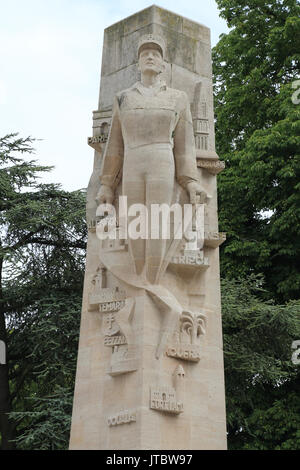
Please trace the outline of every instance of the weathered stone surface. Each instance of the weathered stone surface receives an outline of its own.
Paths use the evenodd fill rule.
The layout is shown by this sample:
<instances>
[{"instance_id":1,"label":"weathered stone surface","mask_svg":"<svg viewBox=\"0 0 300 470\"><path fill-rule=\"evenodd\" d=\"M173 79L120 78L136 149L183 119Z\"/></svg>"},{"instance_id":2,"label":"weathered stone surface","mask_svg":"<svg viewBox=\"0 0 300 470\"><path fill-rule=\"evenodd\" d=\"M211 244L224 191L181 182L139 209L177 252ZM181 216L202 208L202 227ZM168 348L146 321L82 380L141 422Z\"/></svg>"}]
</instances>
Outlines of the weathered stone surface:
<instances>
[{"instance_id":1,"label":"weathered stone surface","mask_svg":"<svg viewBox=\"0 0 300 470\"><path fill-rule=\"evenodd\" d=\"M93 134L87 141L95 150L94 169L88 188L87 213L89 232L80 335L70 443L70 449L226 449L226 432L218 247L226 237L218 232L216 174L219 163L214 146L214 129L209 29L194 22L158 7L152 6L105 29L99 105L99 109L94 111ZM183 238L133 239L129 235L123 239L124 228L118 195L126 195L131 203L143 203L146 208L156 203L177 203L182 207L192 200L194 190L204 205L204 224L201 245L189 248ZM97 202L112 202L117 215L116 239L100 240ZM165 68L159 81L158 71L163 67L160 45L165 42ZM137 47L142 37L144 41L138 57Z\"/></svg>"}]
</instances>

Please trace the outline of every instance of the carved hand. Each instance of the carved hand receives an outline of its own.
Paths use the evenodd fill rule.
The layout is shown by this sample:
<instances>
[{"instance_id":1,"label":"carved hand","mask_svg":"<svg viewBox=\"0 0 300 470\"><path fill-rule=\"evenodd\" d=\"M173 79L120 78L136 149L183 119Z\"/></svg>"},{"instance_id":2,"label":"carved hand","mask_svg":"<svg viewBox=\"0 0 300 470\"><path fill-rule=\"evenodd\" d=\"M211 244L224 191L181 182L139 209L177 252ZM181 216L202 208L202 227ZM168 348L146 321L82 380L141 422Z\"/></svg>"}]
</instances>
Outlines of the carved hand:
<instances>
[{"instance_id":1,"label":"carved hand","mask_svg":"<svg viewBox=\"0 0 300 470\"><path fill-rule=\"evenodd\" d=\"M210 197L198 182L194 181L187 183L186 189L189 195L191 204L195 204L198 202L201 204L205 202L207 198L209 198ZM198 200L197 195L200 196L199 201Z\"/></svg>"},{"instance_id":2,"label":"carved hand","mask_svg":"<svg viewBox=\"0 0 300 470\"><path fill-rule=\"evenodd\" d=\"M98 204L112 204L114 199L114 193L113 189L109 186L105 185L102 184L100 188L96 197L96 200Z\"/></svg>"}]
</instances>

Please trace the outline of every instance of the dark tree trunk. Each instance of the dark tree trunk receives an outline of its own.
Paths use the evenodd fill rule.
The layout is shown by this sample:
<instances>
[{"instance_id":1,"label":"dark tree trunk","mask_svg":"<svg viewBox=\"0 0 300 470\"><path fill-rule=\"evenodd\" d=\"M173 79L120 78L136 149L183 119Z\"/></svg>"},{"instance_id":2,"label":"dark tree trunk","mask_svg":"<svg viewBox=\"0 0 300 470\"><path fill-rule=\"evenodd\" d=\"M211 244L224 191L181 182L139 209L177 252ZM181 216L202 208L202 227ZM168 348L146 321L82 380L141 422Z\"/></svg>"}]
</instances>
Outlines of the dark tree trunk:
<instances>
[{"instance_id":1,"label":"dark tree trunk","mask_svg":"<svg viewBox=\"0 0 300 470\"><path fill-rule=\"evenodd\" d=\"M14 437L15 427L11 420L8 418L8 414L11 410L11 400L9 388L8 362L7 359L7 342L4 309L4 302L2 288L2 271L3 259L0 257L0 341L3 341L5 345L5 363L0 365L0 422L1 450L9 450L15 448L14 443L10 442Z\"/></svg>"}]
</instances>

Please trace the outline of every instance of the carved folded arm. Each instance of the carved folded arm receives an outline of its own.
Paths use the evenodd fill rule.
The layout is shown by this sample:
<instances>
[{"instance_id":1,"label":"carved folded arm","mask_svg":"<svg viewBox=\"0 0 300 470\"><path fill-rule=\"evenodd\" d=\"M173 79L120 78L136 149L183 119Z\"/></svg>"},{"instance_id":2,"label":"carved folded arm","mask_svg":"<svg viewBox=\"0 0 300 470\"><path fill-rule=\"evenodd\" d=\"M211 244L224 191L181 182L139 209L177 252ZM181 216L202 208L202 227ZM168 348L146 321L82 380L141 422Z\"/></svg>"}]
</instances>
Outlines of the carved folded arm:
<instances>
[{"instance_id":1,"label":"carved folded arm","mask_svg":"<svg viewBox=\"0 0 300 470\"><path fill-rule=\"evenodd\" d=\"M176 178L179 184L185 188L189 182L198 180L197 173L195 143L190 105L186 94L182 92L181 105L181 109L176 127L174 133L174 153L176 169Z\"/></svg>"},{"instance_id":2,"label":"carved folded arm","mask_svg":"<svg viewBox=\"0 0 300 470\"><path fill-rule=\"evenodd\" d=\"M102 184L107 186L114 187L117 176L122 167L123 162L124 148L120 117L120 111L118 101L115 97L113 106L112 121L107 143L103 158L100 180Z\"/></svg>"}]
</instances>

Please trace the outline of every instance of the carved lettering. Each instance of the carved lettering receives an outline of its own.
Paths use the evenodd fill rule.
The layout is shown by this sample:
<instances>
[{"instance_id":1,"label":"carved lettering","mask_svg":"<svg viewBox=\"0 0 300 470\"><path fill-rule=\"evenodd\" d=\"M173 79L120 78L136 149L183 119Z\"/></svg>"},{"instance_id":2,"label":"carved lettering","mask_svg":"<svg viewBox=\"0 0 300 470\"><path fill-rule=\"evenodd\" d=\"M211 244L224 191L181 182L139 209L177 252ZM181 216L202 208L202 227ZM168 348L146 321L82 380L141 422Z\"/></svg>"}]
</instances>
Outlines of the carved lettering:
<instances>
[{"instance_id":1,"label":"carved lettering","mask_svg":"<svg viewBox=\"0 0 300 470\"><path fill-rule=\"evenodd\" d=\"M183 403L176 398L176 392L174 388L163 387L158 389L151 387L150 392L150 408L153 409L170 413L177 414L183 412Z\"/></svg>"},{"instance_id":2,"label":"carved lettering","mask_svg":"<svg viewBox=\"0 0 300 470\"><path fill-rule=\"evenodd\" d=\"M99 311L102 312L106 312L117 311L124 307L125 305L125 301L116 301L112 302L102 303L99 305Z\"/></svg>"},{"instance_id":3,"label":"carved lettering","mask_svg":"<svg viewBox=\"0 0 300 470\"><path fill-rule=\"evenodd\" d=\"M178 343L173 345L168 346L166 353L168 356L177 358L182 359L187 361L198 362L200 359L200 347L195 345L183 344Z\"/></svg>"},{"instance_id":4,"label":"carved lettering","mask_svg":"<svg viewBox=\"0 0 300 470\"><path fill-rule=\"evenodd\" d=\"M198 159L197 161L197 165L198 167L206 169L208 171L213 174L217 174L222 171L225 167L225 162L220 160L214 160L202 159Z\"/></svg>"},{"instance_id":5,"label":"carved lettering","mask_svg":"<svg viewBox=\"0 0 300 470\"><path fill-rule=\"evenodd\" d=\"M119 335L121 336L105 336L104 341L104 345L107 346L111 346L122 345L127 343L126 338L124 335Z\"/></svg>"},{"instance_id":6,"label":"carved lettering","mask_svg":"<svg viewBox=\"0 0 300 470\"><path fill-rule=\"evenodd\" d=\"M90 137L88 137L88 143L89 145L94 144L106 142L107 138L107 134L101 134L101 135Z\"/></svg>"},{"instance_id":7,"label":"carved lettering","mask_svg":"<svg viewBox=\"0 0 300 470\"><path fill-rule=\"evenodd\" d=\"M107 417L107 422L108 426L114 426L128 423L137 421L136 420L136 411L132 411L124 410L125 411L121 411L115 415Z\"/></svg>"},{"instance_id":8,"label":"carved lettering","mask_svg":"<svg viewBox=\"0 0 300 470\"><path fill-rule=\"evenodd\" d=\"M177 256L172 257L171 262L175 264L192 265L196 265L200 266L201 265L208 266L208 258L204 257L202 252L195 252L197 253L193 254Z\"/></svg>"},{"instance_id":9,"label":"carved lettering","mask_svg":"<svg viewBox=\"0 0 300 470\"><path fill-rule=\"evenodd\" d=\"M175 413L179 413L183 411L183 404L179 402L171 401L156 400L152 400L151 404L151 408Z\"/></svg>"}]
</instances>

